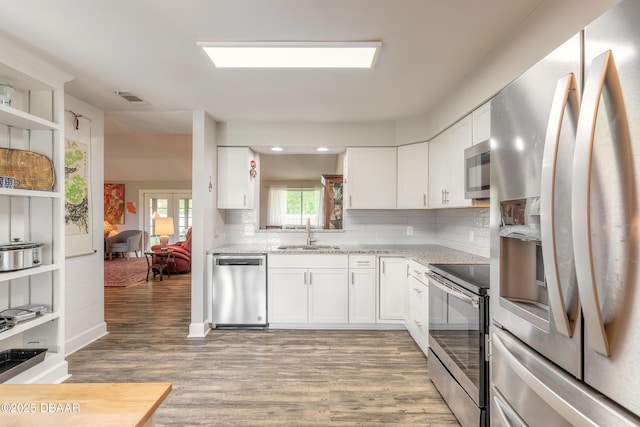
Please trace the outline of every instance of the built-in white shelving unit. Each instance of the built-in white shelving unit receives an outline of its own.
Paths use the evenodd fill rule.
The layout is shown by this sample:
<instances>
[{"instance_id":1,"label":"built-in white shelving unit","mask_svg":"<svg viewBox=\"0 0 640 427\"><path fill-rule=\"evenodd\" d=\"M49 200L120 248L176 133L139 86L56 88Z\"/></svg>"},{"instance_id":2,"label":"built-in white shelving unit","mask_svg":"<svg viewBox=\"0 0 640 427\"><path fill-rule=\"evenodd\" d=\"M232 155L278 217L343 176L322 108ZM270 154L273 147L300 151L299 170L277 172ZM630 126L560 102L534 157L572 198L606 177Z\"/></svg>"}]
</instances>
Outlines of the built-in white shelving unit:
<instances>
[{"instance_id":1,"label":"built-in white shelving unit","mask_svg":"<svg viewBox=\"0 0 640 427\"><path fill-rule=\"evenodd\" d=\"M41 265L28 269L0 272L0 310L27 304L45 304L51 309L47 314L19 323L10 329L0 333L0 351L18 348L49 348L45 359L29 369L9 379L6 383L52 383L64 381L69 375L64 348L64 292L65 288L64 222L64 107L63 84L71 77L25 52L19 48L2 41L0 53L0 84L9 84L15 89L10 105L0 104L0 147L32 151L46 156L52 160L55 172L55 183L52 191L39 191L24 189L0 188L0 245L16 240L43 244Z\"/></svg>"}]
</instances>

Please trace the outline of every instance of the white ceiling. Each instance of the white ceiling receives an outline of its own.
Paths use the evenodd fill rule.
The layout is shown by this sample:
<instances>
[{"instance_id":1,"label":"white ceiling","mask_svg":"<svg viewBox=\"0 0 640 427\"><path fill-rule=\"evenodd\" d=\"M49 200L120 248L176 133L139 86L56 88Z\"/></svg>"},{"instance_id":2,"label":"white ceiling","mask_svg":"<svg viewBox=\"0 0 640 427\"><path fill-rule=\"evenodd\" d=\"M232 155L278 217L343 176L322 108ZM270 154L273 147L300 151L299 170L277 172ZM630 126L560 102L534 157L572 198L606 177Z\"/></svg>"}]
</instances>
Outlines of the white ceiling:
<instances>
[{"instance_id":1,"label":"white ceiling","mask_svg":"<svg viewBox=\"0 0 640 427\"><path fill-rule=\"evenodd\" d=\"M204 110L219 121L353 121L392 120L424 112L463 79L485 55L544 0L134 0L89 1L85 0L18 0L3 2L1 34L22 44L76 77L66 85L66 92L105 111L106 134L141 133L191 133L191 110ZM203 41L257 41L382 41L382 49L372 70L278 70L216 69L196 43ZM135 106L114 94L114 90L129 90L147 102L149 106Z\"/></svg>"}]
</instances>

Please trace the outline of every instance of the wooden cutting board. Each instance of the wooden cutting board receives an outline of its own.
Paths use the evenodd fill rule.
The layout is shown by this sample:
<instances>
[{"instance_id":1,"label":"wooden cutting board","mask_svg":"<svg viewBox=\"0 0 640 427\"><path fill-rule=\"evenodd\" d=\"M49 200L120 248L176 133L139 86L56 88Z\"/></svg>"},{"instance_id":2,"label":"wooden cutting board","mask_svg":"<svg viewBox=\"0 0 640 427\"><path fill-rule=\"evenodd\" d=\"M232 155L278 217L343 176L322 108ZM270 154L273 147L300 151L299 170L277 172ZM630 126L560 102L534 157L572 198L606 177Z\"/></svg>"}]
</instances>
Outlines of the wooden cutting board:
<instances>
[{"instance_id":1,"label":"wooden cutting board","mask_svg":"<svg viewBox=\"0 0 640 427\"><path fill-rule=\"evenodd\" d=\"M52 190L55 182L55 175L53 163L48 157L38 153L30 151L6 148L0 148L0 188L10 188L34 190Z\"/></svg>"}]
</instances>

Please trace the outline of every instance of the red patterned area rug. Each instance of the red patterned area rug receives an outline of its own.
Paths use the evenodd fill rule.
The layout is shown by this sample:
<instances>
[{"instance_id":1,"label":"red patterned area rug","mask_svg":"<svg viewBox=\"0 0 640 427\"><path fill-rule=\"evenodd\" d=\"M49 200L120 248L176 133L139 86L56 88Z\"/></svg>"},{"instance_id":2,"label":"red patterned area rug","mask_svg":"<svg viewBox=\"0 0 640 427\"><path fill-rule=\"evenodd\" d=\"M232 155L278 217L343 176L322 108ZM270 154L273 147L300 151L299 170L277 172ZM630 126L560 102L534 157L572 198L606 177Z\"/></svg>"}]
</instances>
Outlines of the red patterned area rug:
<instances>
[{"instance_id":1,"label":"red patterned area rug","mask_svg":"<svg viewBox=\"0 0 640 427\"><path fill-rule=\"evenodd\" d=\"M134 256L128 260L125 258L116 258L104 261L104 287L126 287L141 283L146 280L147 270L147 263L145 257L137 258Z\"/></svg>"}]
</instances>

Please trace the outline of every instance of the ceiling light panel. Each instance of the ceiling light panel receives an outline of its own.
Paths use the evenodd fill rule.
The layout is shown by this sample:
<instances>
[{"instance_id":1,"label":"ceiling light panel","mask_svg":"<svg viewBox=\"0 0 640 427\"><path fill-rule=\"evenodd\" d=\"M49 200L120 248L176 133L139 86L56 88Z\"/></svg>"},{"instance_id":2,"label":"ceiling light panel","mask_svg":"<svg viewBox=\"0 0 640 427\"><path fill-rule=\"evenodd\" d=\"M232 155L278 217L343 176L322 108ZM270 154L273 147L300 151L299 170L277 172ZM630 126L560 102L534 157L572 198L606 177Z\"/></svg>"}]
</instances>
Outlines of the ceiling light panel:
<instances>
[{"instance_id":1,"label":"ceiling light panel","mask_svg":"<svg viewBox=\"0 0 640 427\"><path fill-rule=\"evenodd\" d=\"M373 68L381 42L271 42L267 43L255 42L235 42L213 43L202 42L198 43L205 51L216 67L221 68Z\"/></svg>"}]
</instances>

